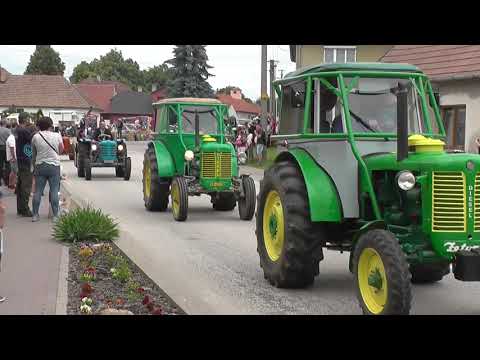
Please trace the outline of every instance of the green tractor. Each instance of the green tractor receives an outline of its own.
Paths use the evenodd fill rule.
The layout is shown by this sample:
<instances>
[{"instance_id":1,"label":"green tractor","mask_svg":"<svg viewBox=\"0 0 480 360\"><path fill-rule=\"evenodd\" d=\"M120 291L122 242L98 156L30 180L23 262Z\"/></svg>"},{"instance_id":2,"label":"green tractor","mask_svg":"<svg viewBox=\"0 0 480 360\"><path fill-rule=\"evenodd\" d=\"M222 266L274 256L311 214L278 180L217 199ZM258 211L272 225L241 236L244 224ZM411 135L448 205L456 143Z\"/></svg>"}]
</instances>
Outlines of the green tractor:
<instances>
[{"instance_id":1,"label":"green tractor","mask_svg":"<svg viewBox=\"0 0 480 360\"><path fill-rule=\"evenodd\" d=\"M143 172L143 193L145 206L148 211L163 211L167 210L170 194L173 217L178 221L185 221L187 217L189 196L209 195L214 209L218 211L232 211L237 205L241 220L252 220L255 211L256 193L254 180L248 175L239 175L238 159L233 145L226 141L225 124L228 120L228 107L215 99L178 98L163 100L154 104L156 124L155 139L149 143L144 157Z\"/></svg>"},{"instance_id":2,"label":"green tractor","mask_svg":"<svg viewBox=\"0 0 480 360\"><path fill-rule=\"evenodd\" d=\"M265 278L274 286L286 288L307 287L319 273L319 262L324 258L323 249L350 252L349 267L355 278L357 298L364 314L409 314L411 305L411 283L431 283L439 281L452 270L456 279L463 281L480 281L480 156L457 151L445 151L445 132L438 106L438 97L426 75L416 67L406 64L366 63L321 64L298 70L275 82L275 88L281 103L280 135L274 137L280 151L272 166L266 170L260 188L256 218L257 248Z\"/></svg>"}]
</instances>

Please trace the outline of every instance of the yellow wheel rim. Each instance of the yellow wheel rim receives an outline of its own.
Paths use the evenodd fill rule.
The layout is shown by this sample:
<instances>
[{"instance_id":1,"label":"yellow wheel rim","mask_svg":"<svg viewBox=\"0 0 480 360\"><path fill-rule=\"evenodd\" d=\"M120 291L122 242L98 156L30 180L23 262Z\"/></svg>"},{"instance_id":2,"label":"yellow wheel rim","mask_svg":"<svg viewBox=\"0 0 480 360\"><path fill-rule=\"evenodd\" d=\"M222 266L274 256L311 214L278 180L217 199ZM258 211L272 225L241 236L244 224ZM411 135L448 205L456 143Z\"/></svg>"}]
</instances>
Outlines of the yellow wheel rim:
<instances>
[{"instance_id":1,"label":"yellow wheel rim","mask_svg":"<svg viewBox=\"0 0 480 360\"><path fill-rule=\"evenodd\" d=\"M175 216L177 216L179 212L180 206L180 194L178 184L175 182L173 182L171 188L171 189L172 209Z\"/></svg>"},{"instance_id":2,"label":"yellow wheel rim","mask_svg":"<svg viewBox=\"0 0 480 360\"><path fill-rule=\"evenodd\" d=\"M151 170L149 165L147 164L149 163L145 163L144 168L144 194L146 198L149 198L151 193Z\"/></svg>"},{"instance_id":3,"label":"yellow wheel rim","mask_svg":"<svg viewBox=\"0 0 480 360\"><path fill-rule=\"evenodd\" d=\"M370 312L374 314L380 314L384 309L387 299L387 293L388 289L387 284L386 274L383 262L377 251L372 248L365 248L360 255L358 266L358 279L360 291L363 301Z\"/></svg>"},{"instance_id":4,"label":"yellow wheel rim","mask_svg":"<svg viewBox=\"0 0 480 360\"><path fill-rule=\"evenodd\" d=\"M268 195L265 203L263 217L263 237L266 250L269 257L272 261L276 261L279 259L283 249L284 239L284 220L283 209L280 197L277 191L271 190Z\"/></svg>"}]
</instances>

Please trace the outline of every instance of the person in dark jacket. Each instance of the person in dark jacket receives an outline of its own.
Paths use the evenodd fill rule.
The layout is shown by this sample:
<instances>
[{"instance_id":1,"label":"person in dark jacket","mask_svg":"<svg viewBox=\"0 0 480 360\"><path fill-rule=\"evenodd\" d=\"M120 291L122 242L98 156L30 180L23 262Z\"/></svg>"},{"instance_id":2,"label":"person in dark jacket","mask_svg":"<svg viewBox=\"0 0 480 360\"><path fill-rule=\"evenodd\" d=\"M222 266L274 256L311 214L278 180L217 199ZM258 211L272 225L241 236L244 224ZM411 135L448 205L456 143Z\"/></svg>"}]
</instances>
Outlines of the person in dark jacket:
<instances>
[{"instance_id":1,"label":"person in dark jacket","mask_svg":"<svg viewBox=\"0 0 480 360\"><path fill-rule=\"evenodd\" d=\"M113 139L113 136L110 130L106 126L105 121L101 120L103 121L100 121L100 124L99 128L97 128L94 134L94 139L97 141L99 141L99 137L102 135L108 135L111 137L108 139Z\"/></svg>"},{"instance_id":2,"label":"person in dark jacket","mask_svg":"<svg viewBox=\"0 0 480 360\"><path fill-rule=\"evenodd\" d=\"M29 121L29 113L24 112L19 115L19 126L17 127L15 135L16 139L16 157L18 169L17 180L17 214L23 217L31 217L32 213L29 207L29 201L32 188L32 183L33 177L31 169L31 161L32 155L31 140L33 135L31 131L28 127Z\"/></svg>"}]
</instances>

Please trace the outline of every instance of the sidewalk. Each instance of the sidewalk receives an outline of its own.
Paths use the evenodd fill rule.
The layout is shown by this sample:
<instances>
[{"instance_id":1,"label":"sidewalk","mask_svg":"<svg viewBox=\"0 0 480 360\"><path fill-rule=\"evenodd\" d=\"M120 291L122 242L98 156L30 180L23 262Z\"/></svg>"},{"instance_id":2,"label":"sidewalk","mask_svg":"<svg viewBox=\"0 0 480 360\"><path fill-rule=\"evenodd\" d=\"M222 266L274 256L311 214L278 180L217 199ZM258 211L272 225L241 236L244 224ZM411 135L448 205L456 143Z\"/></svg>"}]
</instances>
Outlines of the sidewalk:
<instances>
[{"instance_id":1,"label":"sidewalk","mask_svg":"<svg viewBox=\"0 0 480 360\"><path fill-rule=\"evenodd\" d=\"M65 252L64 247L51 238L52 220L47 218L48 212L48 189L44 190L47 197L43 197L40 212L40 222L32 223L31 218L22 218L16 215L16 196L2 186L3 201L7 208L4 231L5 237L5 253L1 263L0 282L0 296L6 296L7 300L0 304L0 315L53 315L57 313L66 313L66 294L65 287L59 279L60 269L65 267Z\"/></svg>"}]
</instances>

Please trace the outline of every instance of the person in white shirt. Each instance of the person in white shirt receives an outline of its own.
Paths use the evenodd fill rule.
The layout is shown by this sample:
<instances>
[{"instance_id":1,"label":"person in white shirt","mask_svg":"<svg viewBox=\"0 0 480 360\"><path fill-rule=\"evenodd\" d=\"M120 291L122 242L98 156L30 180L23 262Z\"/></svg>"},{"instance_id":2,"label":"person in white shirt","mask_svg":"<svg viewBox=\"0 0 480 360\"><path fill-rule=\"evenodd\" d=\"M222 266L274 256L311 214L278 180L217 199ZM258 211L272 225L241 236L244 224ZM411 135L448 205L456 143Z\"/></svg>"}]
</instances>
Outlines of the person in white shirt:
<instances>
[{"instance_id":1,"label":"person in white shirt","mask_svg":"<svg viewBox=\"0 0 480 360\"><path fill-rule=\"evenodd\" d=\"M9 136L6 141L6 159L8 166L9 170L14 172L17 173L16 151L16 142L15 138L14 133L16 126L16 121L14 120L6 127L10 128L11 132Z\"/></svg>"},{"instance_id":2,"label":"person in white shirt","mask_svg":"<svg viewBox=\"0 0 480 360\"><path fill-rule=\"evenodd\" d=\"M49 117L42 117L37 124L40 131L33 136L32 141L33 158L35 182L36 185L32 203L32 222L39 221L39 210L41 199L45 186L48 180L50 191L50 203L53 214L53 219L54 223L58 219L59 211L59 198L58 194L60 189L61 170L60 165L60 154L64 152L63 144L63 140L60 134L50 130L53 123Z\"/></svg>"}]
</instances>

